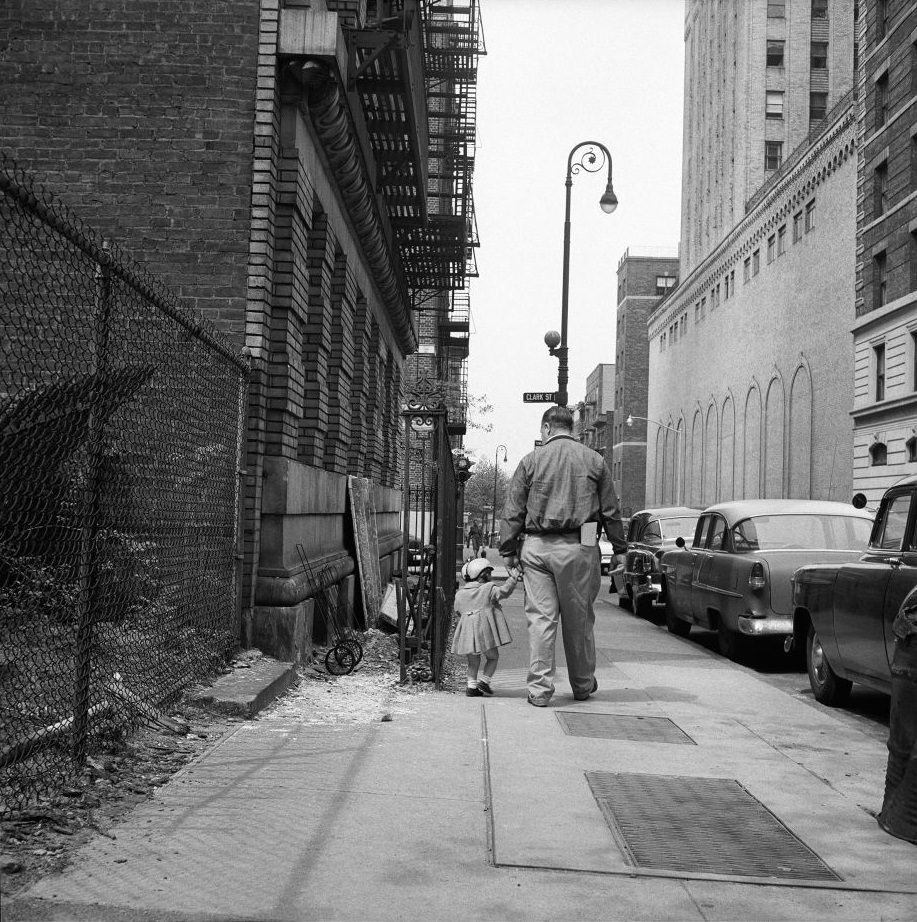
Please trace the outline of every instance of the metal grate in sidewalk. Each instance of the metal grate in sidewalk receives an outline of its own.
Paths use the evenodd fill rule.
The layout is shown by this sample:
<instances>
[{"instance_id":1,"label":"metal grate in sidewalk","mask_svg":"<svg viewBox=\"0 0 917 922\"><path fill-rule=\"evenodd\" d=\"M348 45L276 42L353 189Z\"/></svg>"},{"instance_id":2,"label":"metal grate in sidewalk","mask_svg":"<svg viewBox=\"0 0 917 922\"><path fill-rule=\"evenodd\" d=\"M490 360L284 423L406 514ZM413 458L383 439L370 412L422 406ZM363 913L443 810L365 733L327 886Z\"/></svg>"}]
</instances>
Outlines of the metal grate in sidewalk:
<instances>
[{"instance_id":1,"label":"metal grate in sidewalk","mask_svg":"<svg viewBox=\"0 0 917 922\"><path fill-rule=\"evenodd\" d=\"M626 773L586 772L586 779L608 825L628 860L636 867L704 874L802 880L838 880L842 879L735 779L707 778Z\"/></svg>"},{"instance_id":2,"label":"metal grate in sidewalk","mask_svg":"<svg viewBox=\"0 0 917 922\"><path fill-rule=\"evenodd\" d=\"M663 743L696 745L694 741L668 718L631 715L605 714L588 712L557 711L556 716L567 735L585 737Z\"/></svg>"}]
</instances>

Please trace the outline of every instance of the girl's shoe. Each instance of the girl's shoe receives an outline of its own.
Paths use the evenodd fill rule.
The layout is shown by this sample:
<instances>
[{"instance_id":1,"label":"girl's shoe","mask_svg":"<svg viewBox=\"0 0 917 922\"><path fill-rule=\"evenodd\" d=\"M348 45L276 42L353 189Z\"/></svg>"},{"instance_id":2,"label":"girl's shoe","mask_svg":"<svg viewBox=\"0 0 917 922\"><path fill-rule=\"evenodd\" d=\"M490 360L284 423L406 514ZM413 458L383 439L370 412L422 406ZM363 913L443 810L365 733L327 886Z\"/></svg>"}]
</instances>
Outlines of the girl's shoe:
<instances>
[{"instance_id":1,"label":"girl's shoe","mask_svg":"<svg viewBox=\"0 0 917 922\"><path fill-rule=\"evenodd\" d=\"M485 696L493 696L494 693L489 683L485 680L478 680L477 687L479 692Z\"/></svg>"}]
</instances>

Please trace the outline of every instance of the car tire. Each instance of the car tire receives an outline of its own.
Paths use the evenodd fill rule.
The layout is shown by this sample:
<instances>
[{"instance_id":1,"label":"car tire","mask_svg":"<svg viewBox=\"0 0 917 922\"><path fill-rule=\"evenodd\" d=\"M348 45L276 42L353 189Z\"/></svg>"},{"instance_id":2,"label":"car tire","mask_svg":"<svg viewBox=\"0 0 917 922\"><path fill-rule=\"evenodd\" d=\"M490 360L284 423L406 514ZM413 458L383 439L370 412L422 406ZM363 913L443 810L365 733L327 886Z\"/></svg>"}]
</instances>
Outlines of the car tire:
<instances>
[{"instance_id":1,"label":"car tire","mask_svg":"<svg viewBox=\"0 0 917 922\"><path fill-rule=\"evenodd\" d=\"M674 635L681 637L687 637L691 629L691 623L678 618L671 600L667 599L665 607L665 622L667 630Z\"/></svg>"},{"instance_id":2,"label":"car tire","mask_svg":"<svg viewBox=\"0 0 917 922\"><path fill-rule=\"evenodd\" d=\"M634 612L639 617L648 620L652 619L653 604L651 596L645 594L636 598L634 604Z\"/></svg>"},{"instance_id":3,"label":"car tire","mask_svg":"<svg viewBox=\"0 0 917 922\"><path fill-rule=\"evenodd\" d=\"M839 677L830 666L814 626L810 625L806 645L806 666L813 695L818 702L833 707L842 706L848 699L853 683L849 680Z\"/></svg>"},{"instance_id":4,"label":"car tire","mask_svg":"<svg viewBox=\"0 0 917 922\"><path fill-rule=\"evenodd\" d=\"M718 647L720 654L734 662L740 662L746 653L748 648L748 643L746 638L738 632L720 623L718 630Z\"/></svg>"}]
</instances>

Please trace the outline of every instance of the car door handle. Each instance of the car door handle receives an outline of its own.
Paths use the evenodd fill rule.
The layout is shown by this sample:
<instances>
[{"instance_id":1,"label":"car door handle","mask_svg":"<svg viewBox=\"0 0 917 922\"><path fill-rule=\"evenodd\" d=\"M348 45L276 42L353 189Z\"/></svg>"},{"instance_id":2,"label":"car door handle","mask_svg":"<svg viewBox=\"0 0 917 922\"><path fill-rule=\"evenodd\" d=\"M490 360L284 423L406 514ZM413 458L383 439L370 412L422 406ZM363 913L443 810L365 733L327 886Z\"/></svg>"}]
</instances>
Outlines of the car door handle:
<instances>
[{"instance_id":1,"label":"car door handle","mask_svg":"<svg viewBox=\"0 0 917 922\"><path fill-rule=\"evenodd\" d=\"M898 557L887 557L887 563L892 567L897 569L901 566L903 562L902 558Z\"/></svg>"}]
</instances>

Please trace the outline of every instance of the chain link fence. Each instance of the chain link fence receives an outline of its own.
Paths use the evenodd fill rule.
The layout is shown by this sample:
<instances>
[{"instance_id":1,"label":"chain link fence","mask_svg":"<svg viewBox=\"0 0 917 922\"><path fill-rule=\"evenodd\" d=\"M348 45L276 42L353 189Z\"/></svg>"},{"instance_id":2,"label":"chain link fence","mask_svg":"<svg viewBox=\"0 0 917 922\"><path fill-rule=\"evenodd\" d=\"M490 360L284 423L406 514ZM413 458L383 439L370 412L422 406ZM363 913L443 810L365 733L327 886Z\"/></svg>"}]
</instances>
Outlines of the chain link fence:
<instances>
[{"instance_id":1,"label":"chain link fence","mask_svg":"<svg viewBox=\"0 0 917 922\"><path fill-rule=\"evenodd\" d=\"M159 285L38 188L8 158L0 157L0 665L0 817L20 808L78 773L87 755L106 738L127 732L225 661L238 642L239 490L247 364L213 331L197 320Z\"/></svg>"}]
</instances>

